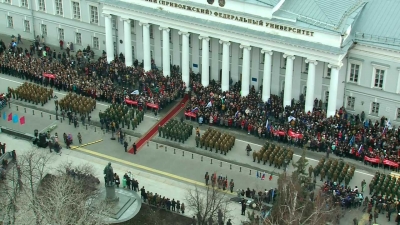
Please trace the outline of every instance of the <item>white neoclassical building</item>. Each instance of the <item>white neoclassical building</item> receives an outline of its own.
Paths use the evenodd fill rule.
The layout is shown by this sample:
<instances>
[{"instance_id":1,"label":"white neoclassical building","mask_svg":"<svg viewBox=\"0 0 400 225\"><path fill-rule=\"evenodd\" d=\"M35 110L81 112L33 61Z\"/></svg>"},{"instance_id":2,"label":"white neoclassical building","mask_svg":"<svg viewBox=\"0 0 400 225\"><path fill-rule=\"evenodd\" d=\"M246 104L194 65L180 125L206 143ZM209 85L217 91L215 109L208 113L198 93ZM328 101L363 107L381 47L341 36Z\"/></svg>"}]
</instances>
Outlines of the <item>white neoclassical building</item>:
<instances>
[{"instance_id":1,"label":"white neoclassical building","mask_svg":"<svg viewBox=\"0 0 400 225\"><path fill-rule=\"evenodd\" d=\"M48 43L57 45L61 38L65 42L74 42L75 49L89 46L100 51L106 50L109 62L113 59L113 54L124 53L127 65L131 65L135 59L143 62L146 70L150 70L152 58L165 75L169 75L169 64L180 65L184 82L188 83L190 70L201 73L203 85L207 86L212 79L220 81L222 90L228 90L230 82L242 81L242 95L247 95L252 85L258 90L262 87L262 99L267 100L271 94L279 94L284 91L283 105L290 104L292 98L298 99L302 93L306 98L305 111L311 110L315 98L320 99L327 104L327 114L332 116L339 107L345 106L347 110L357 113L363 111L373 119L384 115L396 123L400 119L400 26L397 22L400 17L400 1L383 0L198 0L1 0L0 14L5 18L0 21L1 32L15 35L19 32L25 39L32 39L37 35L43 35Z\"/></svg>"}]
</instances>

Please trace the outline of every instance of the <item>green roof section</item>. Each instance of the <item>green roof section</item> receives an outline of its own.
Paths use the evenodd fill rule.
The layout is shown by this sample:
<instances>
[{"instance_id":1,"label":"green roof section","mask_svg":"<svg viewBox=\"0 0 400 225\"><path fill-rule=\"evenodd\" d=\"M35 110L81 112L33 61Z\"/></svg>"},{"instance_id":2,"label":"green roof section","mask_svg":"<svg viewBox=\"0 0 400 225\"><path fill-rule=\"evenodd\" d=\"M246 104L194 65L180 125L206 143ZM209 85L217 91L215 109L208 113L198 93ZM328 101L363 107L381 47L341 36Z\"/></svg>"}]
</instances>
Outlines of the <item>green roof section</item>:
<instances>
[{"instance_id":1,"label":"green roof section","mask_svg":"<svg viewBox=\"0 0 400 225\"><path fill-rule=\"evenodd\" d=\"M347 21L354 13L362 8L366 1L360 0L286 0L283 4L278 11L283 11L295 15L298 21L300 21L319 27L329 30L340 31L344 25L348 24Z\"/></svg>"},{"instance_id":2,"label":"green roof section","mask_svg":"<svg viewBox=\"0 0 400 225\"><path fill-rule=\"evenodd\" d=\"M359 42L368 43L376 45L381 47L386 45L387 48L399 49L400 45L400 0L370 0L366 5L362 11L353 28L355 39Z\"/></svg>"}]
</instances>

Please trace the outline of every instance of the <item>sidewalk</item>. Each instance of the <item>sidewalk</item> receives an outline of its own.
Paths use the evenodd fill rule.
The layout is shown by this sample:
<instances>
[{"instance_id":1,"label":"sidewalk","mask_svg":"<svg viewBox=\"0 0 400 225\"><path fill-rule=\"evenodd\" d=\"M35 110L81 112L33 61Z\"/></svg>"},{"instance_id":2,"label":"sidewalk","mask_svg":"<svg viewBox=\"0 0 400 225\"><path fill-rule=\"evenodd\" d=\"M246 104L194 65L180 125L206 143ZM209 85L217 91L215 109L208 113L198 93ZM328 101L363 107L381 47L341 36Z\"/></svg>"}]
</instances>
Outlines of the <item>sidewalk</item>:
<instances>
[{"instance_id":1,"label":"sidewalk","mask_svg":"<svg viewBox=\"0 0 400 225\"><path fill-rule=\"evenodd\" d=\"M146 190L173 199L185 202L185 197L187 194L188 190L194 190L195 186L191 185L161 176L139 170L134 169L122 164L113 163L112 165L115 173L119 174L121 178L126 172L131 171L134 178L138 180L140 188L144 186ZM99 185L104 185L103 172L104 167L108 164L108 161L72 150L64 149L63 148L61 156L53 152L47 154L52 154L50 162L47 168L47 172L50 173L53 169L58 167L64 163L69 162L75 165L90 164L96 172L95 176L99 178L102 184ZM7 143L7 151L15 149L17 153L17 157L30 149L35 148L30 142L19 140L5 134L0 134L0 138L2 142ZM240 215L241 207L240 205L233 202L230 203L229 208L230 213L226 216L232 219L232 223L235 225L241 224L241 221L245 221L246 217ZM195 213L186 206L186 215L192 217ZM48 152L48 149L39 148L38 151L43 151ZM230 198L234 196L229 195L226 197Z\"/></svg>"}]
</instances>

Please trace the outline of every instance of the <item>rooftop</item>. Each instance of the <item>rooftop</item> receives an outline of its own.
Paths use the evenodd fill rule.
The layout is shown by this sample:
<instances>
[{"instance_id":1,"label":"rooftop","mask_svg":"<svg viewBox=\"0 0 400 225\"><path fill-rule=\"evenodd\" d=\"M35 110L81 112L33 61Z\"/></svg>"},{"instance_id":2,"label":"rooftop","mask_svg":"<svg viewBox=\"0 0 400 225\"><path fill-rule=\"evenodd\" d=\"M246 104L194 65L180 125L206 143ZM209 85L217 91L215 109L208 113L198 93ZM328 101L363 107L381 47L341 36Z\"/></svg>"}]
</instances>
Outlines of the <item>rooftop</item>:
<instances>
[{"instance_id":1,"label":"rooftop","mask_svg":"<svg viewBox=\"0 0 400 225\"><path fill-rule=\"evenodd\" d=\"M372 44L376 44L380 46L385 45L390 48L400 49L400 22L399 24L400 16L399 12L400 10L400 1L396 0L369 0L368 2L362 11L353 29L355 33L355 39L359 42L367 42Z\"/></svg>"},{"instance_id":2,"label":"rooftop","mask_svg":"<svg viewBox=\"0 0 400 225\"><path fill-rule=\"evenodd\" d=\"M297 20L306 23L329 30L339 31L340 32L343 27L346 23L348 18L355 12L361 9L365 2L361 0L297 0L286 0L277 12L281 11L289 13L295 16Z\"/></svg>"},{"instance_id":3,"label":"rooftop","mask_svg":"<svg viewBox=\"0 0 400 225\"><path fill-rule=\"evenodd\" d=\"M264 5L272 6L273 7L277 5L280 1L281 0L238 0L240 1L253 4Z\"/></svg>"}]
</instances>

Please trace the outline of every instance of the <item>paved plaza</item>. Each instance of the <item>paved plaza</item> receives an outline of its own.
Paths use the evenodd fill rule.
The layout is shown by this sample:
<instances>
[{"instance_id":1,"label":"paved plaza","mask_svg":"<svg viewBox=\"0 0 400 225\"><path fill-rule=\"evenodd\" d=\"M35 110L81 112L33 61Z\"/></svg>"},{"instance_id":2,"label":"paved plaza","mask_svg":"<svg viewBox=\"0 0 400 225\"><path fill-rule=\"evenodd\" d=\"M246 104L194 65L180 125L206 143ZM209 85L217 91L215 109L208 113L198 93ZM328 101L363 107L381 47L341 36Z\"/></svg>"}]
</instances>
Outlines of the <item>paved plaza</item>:
<instances>
[{"instance_id":1,"label":"paved plaza","mask_svg":"<svg viewBox=\"0 0 400 225\"><path fill-rule=\"evenodd\" d=\"M168 140L158 136L158 133L141 148L139 152L135 155L124 152L124 147L116 141L111 140L111 133L106 133L100 129L99 112L105 110L109 104L102 102L98 102L95 110L91 113L92 121L87 127L81 125L77 128L68 124L68 120L56 120L54 99L43 106L35 105L22 101L18 101L13 99L10 106L2 110L7 114L11 113L16 114L20 117L25 115L26 125L0 119L0 126L5 126L23 132L33 134L33 130L46 131L49 127L56 126L52 133L58 133L59 137L64 133L73 135L76 146L78 131L82 134L84 146L71 150L64 150L62 156L54 159L69 160L73 159L83 163L89 163L96 167L100 168L99 177L106 162L110 161L114 163L115 168L121 175L129 170L141 181L140 187L145 185L147 190L177 199L183 199L186 190L197 186L204 187L204 176L205 172L221 174L235 180L235 189L253 188L257 190L269 189L277 186L275 175L272 181L256 179L257 171L262 174L280 174L284 170L265 165L254 163L251 156L246 156L245 147L249 143L253 150L259 150L265 141L240 130L221 129L221 132L228 132L236 137L236 142L232 151L228 152L226 156L195 147L194 134L184 144ZM123 129L127 136L129 147L140 138L152 127L157 124L158 120L150 111L145 114L144 121L134 130ZM386 174L391 172L364 165L360 162L345 158L344 161L356 166L357 169L355 175L351 181L350 186L359 186L364 178L368 184L374 173L378 170ZM7 93L7 87L16 88L25 81L13 77L0 74L0 93ZM352 224L352 220L355 216L360 220L360 224L366 224L365 217L359 209L353 209L346 212L346 216L342 220L343 224ZM14 147L18 152L33 146L28 145L18 145L21 141L1 134L1 142L6 142L9 150ZM325 157L325 154L307 151L307 156L310 165L315 166L320 158ZM239 206L235 207L231 216L235 225L245 218L236 215L240 212ZM294 148L295 154L292 162L297 161L301 155L302 149ZM160 119L174 106L174 102L159 113ZM59 100L65 96L66 92L55 92ZM202 133L210 126L204 125L199 127ZM175 118L180 119L183 115L182 110ZM288 172L293 172L293 166L289 165ZM385 221L384 216L380 216L379 221ZM187 121L196 127L198 123ZM338 158L331 154L331 158ZM318 178L318 185L322 185Z\"/></svg>"}]
</instances>

